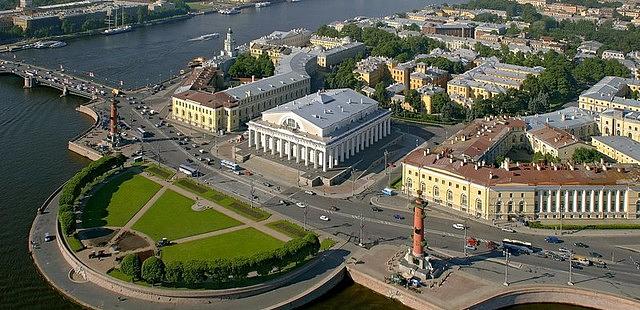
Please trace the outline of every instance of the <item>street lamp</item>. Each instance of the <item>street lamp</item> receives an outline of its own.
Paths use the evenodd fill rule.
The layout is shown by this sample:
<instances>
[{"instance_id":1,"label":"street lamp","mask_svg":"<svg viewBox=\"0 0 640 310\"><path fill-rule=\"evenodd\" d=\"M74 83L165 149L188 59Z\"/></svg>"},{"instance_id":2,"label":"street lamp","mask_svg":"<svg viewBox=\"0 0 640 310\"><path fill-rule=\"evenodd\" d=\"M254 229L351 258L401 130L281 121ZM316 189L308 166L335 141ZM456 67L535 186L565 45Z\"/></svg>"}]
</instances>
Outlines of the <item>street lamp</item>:
<instances>
[{"instance_id":1,"label":"street lamp","mask_svg":"<svg viewBox=\"0 0 640 310\"><path fill-rule=\"evenodd\" d=\"M505 275L503 285L505 286L509 286L508 277L508 267L510 255L511 255L508 250L504 250L503 253L505 257Z\"/></svg>"},{"instance_id":2,"label":"street lamp","mask_svg":"<svg viewBox=\"0 0 640 310\"><path fill-rule=\"evenodd\" d=\"M364 227L364 218L362 214L362 212L359 217L360 217L360 227L359 242L359 246L363 247L363 243Z\"/></svg>"},{"instance_id":3,"label":"street lamp","mask_svg":"<svg viewBox=\"0 0 640 310\"><path fill-rule=\"evenodd\" d=\"M465 218L464 225L464 231L463 248L463 252L465 257L467 257L467 246L466 248L467 242L467 231L468 227L467 225L467 221Z\"/></svg>"},{"instance_id":4,"label":"street lamp","mask_svg":"<svg viewBox=\"0 0 640 310\"><path fill-rule=\"evenodd\" d=\"M385 171L387 175L388 181L388 182L387 186L390 187L390 173L388 165L388 156L389 152L385 149L384 153Z\"/></svg>"},{"instance_id":5,"label":"street lamp","mask_svg":"<svg viewBox=\"0 0 640 310\"><path fill-rule=\"evenodd\" d=\"M304 212L304 220L303 218L304 229L306 232L307 228L307 216L308 210L307 206L305 206L304 210L303 214Z\"/></svg>"},{"instance_id":6,"label":"street lamp","mask_svg":"<svg viewBox=\"0 0 640 310\"><path fill-rule=\"evenodd\" d=\"M573 253L569 253L569 260L568 258L569 264L569 279L567 283L568 285L572 286L575 284L572 281L572 261Z\"/></svg>"}]
</instances>

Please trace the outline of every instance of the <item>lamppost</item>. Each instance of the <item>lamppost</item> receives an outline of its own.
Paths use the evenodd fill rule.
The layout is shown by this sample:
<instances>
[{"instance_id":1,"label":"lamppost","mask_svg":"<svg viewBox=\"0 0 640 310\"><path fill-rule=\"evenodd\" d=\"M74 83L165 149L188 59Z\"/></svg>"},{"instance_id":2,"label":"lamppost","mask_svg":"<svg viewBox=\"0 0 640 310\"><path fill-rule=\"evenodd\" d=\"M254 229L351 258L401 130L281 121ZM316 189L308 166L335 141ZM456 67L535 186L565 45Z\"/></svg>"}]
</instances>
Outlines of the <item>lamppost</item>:
<instances>
[{"instance_id":1,"label":"lamppost","mask_svg":"<svg viewBox=\"0 0 640 310\"><path fill-rule=\"evenodd\" d=\"M510 255L511 255L508 250L504 250L503 253L505 257L505 276L503 284L505 286L509 286L508 277L508 267Z\"/></svg>"},{"instance_id":2,"label":"lamppost","mask_svg":"<svg viewBox=\"0 0 640 310\"><path fill-rule=\"evenodd\" d=\"M254 181L255 180L251 179L250 188L250 194L251 208L255 207L254 206L254 200L255 192Z\"/></svg>"},{"instance_id":3,"label":"lamppost","mask_svg":"<svg viewBox=\"0 0 640 310\"><path fill-rule=\"evenodd\" d=\"M572 261L573 253L569 253L569 260L568 258L569 264L569 278L567 284L571 286L575 285L574 284L572 281Z\"/></svg>"},{"instance_id":4,"label":"lamppost","mask_svg":"<svg viewBox=\"0 0 640 310\"><path fill-rule=\"evenodd\" d=\"M388 182L387 186L390 187L390 173L388 165L388 152L385 148L384 154L385 170L385 171L387 175Z\"/></svg>"},{"instance_id":5,"label":"lamppost","mask_svg":"<svg viewBox=\"0 0 640 310\"><path fill-rule=\"evenodd\" d=\"M467 221L465 218L464 225L464 231L463 248L463 252L465 257L467 257L467 246L466 248L467 242L467 231L468 227L467 225Z\"/></svg>"},{"instance_id":6,"label":"lamppost","mask_svg":"<svg viewBox=\"0 0 640 310\"><path fill-rule=\"evenodd\" d=\"M308 210L307 206L305 206L304 210L303 214L304 212L304 220L303 218L304 229L306 232L307 228L307 216Z\"/></svg>"},{"instance_id":7,"label":"lamppost","mask_svg":"<svg viewBox=\"0 0 640 310\"><path fill-rule=\"evenodd\" d=\"M364 218L362 214L362 212L359 217L360 219L360 224L359 229L360 227L359 242L359 246L363 247L364 246L363 242L364 234Z\"/></svg>"}]
</instances>

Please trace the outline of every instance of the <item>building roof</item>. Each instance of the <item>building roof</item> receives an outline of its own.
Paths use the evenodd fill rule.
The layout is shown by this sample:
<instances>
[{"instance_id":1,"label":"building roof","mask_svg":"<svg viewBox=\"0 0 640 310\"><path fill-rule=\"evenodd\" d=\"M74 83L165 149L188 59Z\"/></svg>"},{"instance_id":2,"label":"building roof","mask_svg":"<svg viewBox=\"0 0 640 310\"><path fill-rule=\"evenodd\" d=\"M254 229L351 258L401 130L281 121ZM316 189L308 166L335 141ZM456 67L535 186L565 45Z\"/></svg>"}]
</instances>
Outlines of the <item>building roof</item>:
<instances>
[{"instance_id":1,"label":"building roof","mask_svg":"<svg viewBox=\"0 0 640 310\"><path fill-rule=\"evenodd\" d=\"M636 185L640 175L640 169L634 165L625 165L607 166L606 170L600 165L581 166L555 165L550 166L533 164L509 164L508 169L489 166L483 166L471 163L467 163L456 158L450 158L448 152L428 153L424 148L417 148L404 158L403 163L422 168L436 169L456 174L474 183L486 186L505 186L516 186L520 185L535 186L579 185L583 186L626 185Z\"/></svg>"},{"instance_id":2,"label":"building roof","mask_svg":"<svg viewBox=\"0 0 640 310\"><path fill-rule=\"evenodd\" d=\"M640 161L640 143L628 137L624 136L593 136L592 139L606 145L611 148L637 161Z\"/></svg>"},{"instance_id":3,"label":"building roof","mask_svg":"<svg viewBox=\"0 0 640 310\"><path fill-rule=\"evenodd\" d=\"M528 132L528 134L550 146L554 148L554 149L558 149L578 143L582 143L575 136L570 134L564 130L548 126L544 126L541 128L536 129Z\"/></svg>"},{"instance_id":4,"label":"building roof","mask_svg":"<svg viewBox=\"0 0 640 310\"><path fill-rule=\"evenodd\" d=\"M453 85L465 86L483 88L494 93L501 93L506 92L504 84L514 88L519 87L529 74L537 75L545 69L541 67L532 67L519 66L501 63L495 59L489 58L476 67L462 74L457 76L449 82Z\"/></svg>"},{"instance_id":5,"label":"building roof","mask_svg":"<svg viewBox=\"0 0 640 310\"><path fill-rule=\"evenodd\" d=\"M212 93L200 91L189 90L178 94L174 94L173 97L179 99L192 101L204 106L212 108L227 107L233 107L238 105L237 100L227 95L223 92Z\"/></svg>"},{"instance_id":6,"label":"building roof","mask_svg":"<svg viewBox=\"0 0 640 310\"><path fill-rule=\"evenodd\" d=\"M308 95L299 99L286 103L263 112L263 116L272 113L290 112L322 129L326 129L366 110L376 110L378 106L378 102L370 98L350 89L333 89Z\"/></svg>"},{"instance_id":7,"label":"building roof","mask_svg":"<svg viewBox=\"0 0 640 310\"><path fill-rule=\"evenodd\" d=\"M613 76L607 76L590 88L582 93L580 97L591 99L612 102L632 106L640 107L640 101L632 99L629 99L622 97L627 90L628 84L638 84L640 81L636 80Z\"/></svg>"},{"instance_id":8,"label":"building roof","mask_svg":"<svg viewBox=\"0 0 640 310\"><path fill-rule=\"evenodd\" d=\"M543 114L538 114L521 118L527 125L527 130L533 130L541 128L547 125L551 127L562 129L568 129L581 127L595 122L594 116L598 114L591 111L581 109L577 107L569 107L556 111Z\"/></svg>"}]
</instances>

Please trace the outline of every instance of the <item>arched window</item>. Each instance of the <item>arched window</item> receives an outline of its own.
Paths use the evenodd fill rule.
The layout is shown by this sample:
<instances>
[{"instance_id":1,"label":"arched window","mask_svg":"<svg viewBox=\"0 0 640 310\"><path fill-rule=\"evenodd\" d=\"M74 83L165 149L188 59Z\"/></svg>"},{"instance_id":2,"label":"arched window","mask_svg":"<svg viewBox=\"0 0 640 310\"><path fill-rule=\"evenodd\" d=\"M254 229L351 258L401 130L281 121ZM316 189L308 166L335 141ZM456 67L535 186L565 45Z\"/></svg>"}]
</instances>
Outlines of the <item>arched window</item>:
<instances>
[{"instance_id":1,"label":"arched window","mask_svg":"<svg viewBox=\"0 0 640 310\"><path fill-rule=\"evenodd\" d=\"M460 198L460 202L462 206L467 207L468 203L468 199L466 194L464 193L462 194L461 194Z\"/></svg>"},{"instance_id":2,"label":"arched window","mask_svg":"<svg viewBox=\"0 0 640 310\"><path fill-rule=\"evenodd\" d=\"M477 198L476 201L476 210L478 211L482 211L482 202L480 198Z\"/></svg>"},{"instance_id":3,"label":"arched window","mask_svg":"<svg viewBox=\"0 0 640 310\"><path fill-rule=\"evenodd\" d=\"M294 119L288 118L283 122L283 126L284 126L289 129L294 130L299 130L300 128L300 127L296 121Z\"/></svg>"},{"instance_id":4,"label":"arched window","mask_svg":"<svg viewBox=\"0 0 640 310\"><path fill-rule=\"evenodd\" d=\"M412 180L411 178L407 178L406 181L405 186L406 184L407 191L411 190L413 186L412 185Z\"/></svg>"},{"instance_id":5,"label":"arched window","mask_svg":"<svg viewBox=\"0 0 640 310\"><path fill-rule=\"evenodd\" d=\"M507 206L507 212L509 213L513 213L513 201L508 201Z\"/></svg>"},{"instance_id":6,"label":"arched window","mask_svg":"<svg viewBox=\"0 0 640 310\"><path fill-rule=\"evenodd\" d=\"M420 187L420 189L423 195L427 194L426 193L426 184L423 182L421 182Z\"/></svg>"},{"instance_id":7,"label":"arched window","mask_svg":"<svg viewBox=\"0 0 640 310\"><path fill-rule=\"evenodd\" d=\"M433 194L434 198L439 197L439 190L438 186L434 186L433 189Z\"/></svg>"},{"instance_id":8,"label":"arched window","mask_svg":"<svg viewBox=\"0 0 640 310\"><path fill-rule=\"evenodd\" d=\"M502 213L501 208L501 201L497 201L496 204L496 213Z\"/></svg>"},{"instance_id":9,"label":"arched window","mask_svg":"<svg viewBox=\"0 0 640 310\"><path fill-rule=\"evenodd\" d=\"M448 190L447 193L447 197L446 197L448 202L452 201L453 199L453 192L450 190Z\"/></svg>"},{"instance_id":10,"label":"arched window","mask_svg":"<svg viewBox=\"0 0 640 310\"><path fill-rule=\"evenodd\" d=\"M518 205L518 212L520 213L524 212L524 201L521 200Z\"/></svg>"}]
</instances>

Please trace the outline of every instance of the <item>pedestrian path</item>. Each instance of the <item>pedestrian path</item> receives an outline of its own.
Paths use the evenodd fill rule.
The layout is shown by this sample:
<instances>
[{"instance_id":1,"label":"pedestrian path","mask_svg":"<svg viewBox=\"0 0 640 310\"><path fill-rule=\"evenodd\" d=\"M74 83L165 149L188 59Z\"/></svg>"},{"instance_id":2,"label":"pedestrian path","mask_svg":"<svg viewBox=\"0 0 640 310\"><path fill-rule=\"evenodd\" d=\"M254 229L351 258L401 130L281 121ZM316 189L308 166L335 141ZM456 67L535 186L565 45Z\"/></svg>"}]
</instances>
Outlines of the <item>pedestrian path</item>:
<instances>
[{"instance_id":1,"label":"pedestrian path","mask_svg":"<svg viewBox=\"0 0 640 310\"><path fill-rule=\"evenodd\" d=\"M119 231L111 239L108 244L112 244L123 234L127 231L130 231L132 226L147 212L164 193L166 190L165 186L157 192L152 197Z\"/></svg>"}]
</instances>

